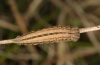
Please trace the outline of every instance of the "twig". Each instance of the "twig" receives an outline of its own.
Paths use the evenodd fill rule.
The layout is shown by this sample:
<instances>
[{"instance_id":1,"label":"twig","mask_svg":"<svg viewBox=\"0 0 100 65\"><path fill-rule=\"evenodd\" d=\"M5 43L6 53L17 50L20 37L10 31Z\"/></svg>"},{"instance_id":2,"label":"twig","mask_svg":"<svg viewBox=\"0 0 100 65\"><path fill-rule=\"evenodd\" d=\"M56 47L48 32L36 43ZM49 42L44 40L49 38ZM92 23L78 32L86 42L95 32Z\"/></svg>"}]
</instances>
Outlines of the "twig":
<instances>
[{"instance_id":1,"label":"twig","mask_svg":"<svg viewBox=\"0 0 100 65\"><path fill-rule=\"evenodd\" d=\"M12 11L18 25L19 25L21 32L25 34L26 32L27 34L27 29L25 23L23 22L25 22L22 17L17 8L16 4L14 0L8 0L8 4L10 5L11 11Z\"/></svg>"},{"instance_id":2,"label":"twig","mask_svg":"<svg viewBox=\"0 0 100 65\"><path fill-rule=\"evenodd\" d=\"M2 27L8 29L12 31L18 32L19 30L18 26L17 26L13 24L7 22L9 21L1 20L0 18L0 27Z\"/></svg>"},{"instance_id":3,"label":"twig","mask_svg":"<svg viewBox=\"0 0 100 65\"><path fill-rule=\"evenodd\" d=\"M81 28L80 30L80 33L82 33L94 31L100 30L100 25L97 26L85 28Z\"/></svg>"},{"instance_id":4,"label":"twig","mask_svg":"<svg viewBox=\"0 0 100 65\"><path fill-rule=\"evenodd\" d=\"M92 47L89 47L85 48L79 48L79 49L74 51L72 54L72 55L74 58L74 59L78 57L83 57L97 53L97 49L96 49Z\"/></svg>"},{"instance_id":5,"label":"twig","mask_svg":"<svg viewBox=\"0 0 100 65\"><path fill-rule=\"evenodd\" d=\"M100 30L100 26L96 26L87 28L81 28L79 29L75 27L76 28L64 27L65 26L61 27L57 26L59 27L54 27L41 30L36 32L32 32L26 35L22 36L19 37L14 39L8 40L4 40L0 41L0 44L17 43L19 44L23 44L21 43L28 45L26 44L31 44L36 45L37 44L41 44L45 42L46 43L52 42L67 41L67 42L70 41L77 41L79 38L80 33L90 32L91 31Z\"/></svg>"},{"instance_id":6,"label":"twig","mask_svg":"<svg viewBox=\"0 0 100 65\"><path fill-rule=\"evenodd\" d=\"M85 48L80 48L71 53L70 54L66 53L66 57L64 58L68 57L66 58L69 59L65 61L69 61L69 60L72 61L80 57L82 58L88 56L88 55L92 55L97 53L97 49L96 49L92 47L87 47ZM69 65L70 65L70 64L69 63ZM72 64L71 63L71 65L72 65Z\"/></svg>"},{"instance_id":7,"label":"twig","mask_svg":"<svg viewBox=\"0 0 100 65\"><path fill-rule=\"evenodd\" d=\"M42 2L44 0L33 0L30 4L25 14L24 13L24 18L26 22L27 22L29 18L33 15L34 15L35 11L39 8L39 6Z\"/></svg>"},{"instance_id":8,"label":"twig","mask_svg":"<svg viewBox=\"0 0 100 65\"><path fill-rule=\"evenodd\" d=\"M14 42L13 39L9 39L11 40L4 40L0 41L0 44L9 44Z\"/></svg>"},{"instance_id":9,"label":"twig","mask_svg":"<svg viewBox=\"0 0 100 65\"><path fill-rule=\"evenodd\" d=\"M70 62L69 58L64 57L66 56L65 52L66 53L68 54L66 55L70 54L69 49L69 45L64 44L67 42L63 41L61 42L59 42L57 46L57 56L59 59L57 61L57 65L65 65L63 64L67 65L71 65L69 63L73 64L74 63ZM58 18L58 25L65 25L65 21L66 15L69 13L65 13L65 10L63 9L60 14ZM68 62L68 60L69 60L69 61Z\"/></svg>"}]
</instances>

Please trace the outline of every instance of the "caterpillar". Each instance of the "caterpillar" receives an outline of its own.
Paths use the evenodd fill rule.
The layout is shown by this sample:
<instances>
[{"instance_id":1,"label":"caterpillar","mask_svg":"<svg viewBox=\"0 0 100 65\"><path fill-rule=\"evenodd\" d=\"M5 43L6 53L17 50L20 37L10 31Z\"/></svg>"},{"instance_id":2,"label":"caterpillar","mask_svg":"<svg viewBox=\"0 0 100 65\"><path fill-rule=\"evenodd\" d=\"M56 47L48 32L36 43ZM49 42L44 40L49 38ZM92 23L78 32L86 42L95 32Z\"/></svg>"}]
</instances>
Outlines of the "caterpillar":
<instances>
[{"instance_id":1,"label":"caterpillar","mask_svg":"<svg viewBox=\"0 0 100 65\"><path fill-rule=\"evenodd\" d=\"M57 27L53 27L44 29L34 32L32 32L28 34L21 36L18 37L14 39L11 39L10 42L6 42L9 43L15 43L20 45L24 44L22 45L33 45L47 43L53 43L63 41L68 41L66 42L73 41L77 41L79 39L80 35L80 33L78 27L70 28L72 27L59 26L55 26ZM2 42L3 44L3 41Z\"/></svg>"}]
</instances>

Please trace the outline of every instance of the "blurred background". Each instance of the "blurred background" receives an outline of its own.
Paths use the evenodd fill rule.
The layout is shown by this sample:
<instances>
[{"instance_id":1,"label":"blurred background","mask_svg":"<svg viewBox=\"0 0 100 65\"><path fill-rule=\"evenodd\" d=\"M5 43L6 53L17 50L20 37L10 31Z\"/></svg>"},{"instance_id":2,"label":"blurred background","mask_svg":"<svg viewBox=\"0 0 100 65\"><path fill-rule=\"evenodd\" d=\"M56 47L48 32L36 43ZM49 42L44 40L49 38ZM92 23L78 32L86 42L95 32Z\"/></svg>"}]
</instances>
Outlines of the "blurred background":
<instances>
[{"instance_id":1,"label":"blurred background","mask_svg":"<svg viewBox=\"0 0 100 65\"><path fill-rule=\"evenodd\" d=\"M0 40L16 38L17 37L32 31L36 31L41 29L59 25L62 26L67 26L83 28L88 27L99 25L100 25L100 0L0 0ZM81 34L80 39L76 42L61 42L53 44L54 43L49 44L37 45L38 46L30 45L26 46L22 45L21 46L14 44L4 45L0 45L0 65L100 65L100 31L97 31L93 32L85 33Z\"/></svg>"}]
</instances>

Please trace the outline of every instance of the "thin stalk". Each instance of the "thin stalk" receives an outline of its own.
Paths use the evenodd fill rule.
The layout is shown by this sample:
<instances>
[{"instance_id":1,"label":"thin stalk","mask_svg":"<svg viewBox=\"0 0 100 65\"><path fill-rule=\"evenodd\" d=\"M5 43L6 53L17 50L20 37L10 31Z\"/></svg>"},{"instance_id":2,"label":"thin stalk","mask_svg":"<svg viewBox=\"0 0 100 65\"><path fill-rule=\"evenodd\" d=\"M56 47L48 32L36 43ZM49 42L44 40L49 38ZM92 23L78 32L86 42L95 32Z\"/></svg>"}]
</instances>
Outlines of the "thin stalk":
<instances>
[{"instance_id":1,"label":"thin stalk","mask_svg":"<svg viewBox=\"0 0 100 65\"><path fill-rule=\"evenodd\" d=\"M85 28L80 28L79 31L81 33L89 32L94 31L100 30L100 25L97 26L96 26Z\"/></svg>"},{"instance_id":2,"label":"thin stalk","mask_svg":"<svg viewBox=\"0 0 100 65\"><path fill-rule=\"evenodd\" d=\"M10 44L15 42L13 40L15 39L10 39L8 40L2 40L1 39L0 44Z\"/></svg>"}]
</instances>

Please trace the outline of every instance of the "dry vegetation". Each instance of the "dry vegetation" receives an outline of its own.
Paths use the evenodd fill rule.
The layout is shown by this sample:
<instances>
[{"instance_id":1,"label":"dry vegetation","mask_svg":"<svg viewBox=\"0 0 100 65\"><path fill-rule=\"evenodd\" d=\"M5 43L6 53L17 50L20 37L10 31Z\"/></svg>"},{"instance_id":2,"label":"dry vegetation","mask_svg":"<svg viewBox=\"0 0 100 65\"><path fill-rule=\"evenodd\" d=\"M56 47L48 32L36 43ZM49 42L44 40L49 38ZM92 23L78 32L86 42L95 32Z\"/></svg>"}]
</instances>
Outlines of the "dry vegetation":
<instances>
[{"instance_id":1,"label":"dry vegetation","mask_svg":"<svg viewBox=\"0 0 100 65\"><path fill-rule=\"evenodd\" d=\"M14 38L19 35L25 34L29 32L34 30L35 31L40 29L49 27L54 26L60 25L65 26L75 26L80 28L83 27L88 27L98 25L100 24L100 0L0 0L0 38L1 40L5 39L9 39ZM56 44L46 44L34 46L34 45L25 46L23 45L19 46L14 44L6 45L0 45L0 65L100 65L100 42L99 44L100 38L99 40L100 36L99 31L95 31L97 32L92 32L81 34L81 38L76 42L60 42Z\"/></svg>"}]
</instances>

